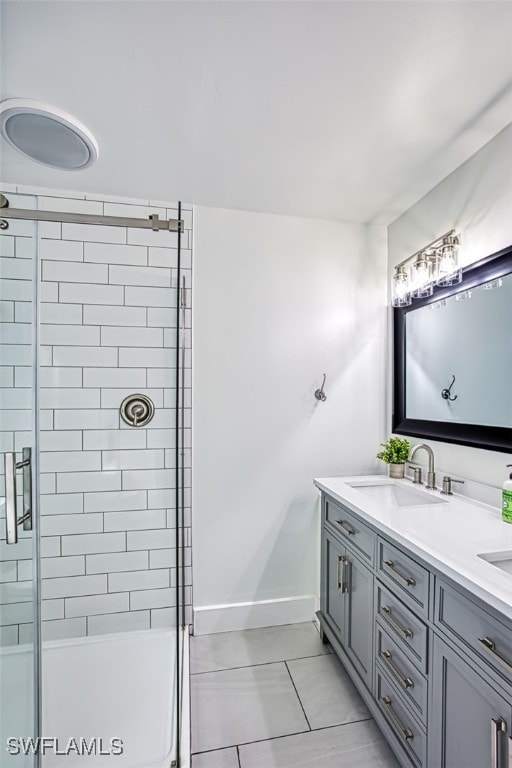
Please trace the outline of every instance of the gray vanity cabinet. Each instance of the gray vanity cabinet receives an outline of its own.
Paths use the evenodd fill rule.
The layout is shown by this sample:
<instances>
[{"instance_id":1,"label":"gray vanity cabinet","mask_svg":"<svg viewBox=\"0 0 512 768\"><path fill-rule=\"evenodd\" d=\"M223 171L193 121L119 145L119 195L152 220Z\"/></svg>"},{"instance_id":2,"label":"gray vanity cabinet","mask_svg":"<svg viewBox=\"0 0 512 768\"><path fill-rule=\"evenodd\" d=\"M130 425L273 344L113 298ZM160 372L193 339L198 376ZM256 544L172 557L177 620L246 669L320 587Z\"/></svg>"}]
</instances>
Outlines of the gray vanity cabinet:
<instances>
[{"instance_id":1,"label":"gray vanity cabinet","mask_svg":"<svg viewBox=\"0 0 512 768\"><path fill-rule=\"evenodd\" d=\"M429 737L429 765L439 768L509 768L509 739L512 726L512 709L506 698L475 671L475 667L470 665L441 639L435 635L433 649L431 726Z\"/></svg>"},{"instance_id":2,"label":"gray vanity cabinet","mask_svg":"<svg viewBox=\"0 0 512 768\"><path fill-rule=\"evenodd\" d=\"M348 594L348 599L346 603L346 619L345 649L356 669L370 691L372 690L373 666L373 610L374 578L372 572L354 555L347 548Z\"/></svg>"},{"instance_id":3,"label":"gray vanity cabinet","mask_svg":"<svg viewBox=\"0 0 512 768\"><path fill-rule=\"evenodd\" d=\"M322 613L336 632L337 639L351 660L357 672L371 692L372 687L373 669L373 572L364 565L351 547L342 545L333 534L323 531L323 553L322 562L324 573L322 595Z\"/></svg>"},{"instance_id":4,"label":"gray vanity cabinet","mask_svg":"<svg viewBox=\"0 0 512 768\"><path fill-rule=\"evenodd\" d=\"M328 619L336 633L341 644L343 644L345 633L345 620L346 588L343 580L345 567L345 548L333 537L325 532L322 537L322 594L321 598L323 615Z\"/></svg>"},{"instance_id":5,"label":"gray vanity cabinet","mask_svg":"<svg viewBox=\"0 0 512 768\"><path fill-rule=\"evenodd\" d=\"M354 511L324 494L323 499L321 609L318 615L323 633L332 644L400 762L406 768L512 768L512 622L449 581L446 576L429 567L400 543L365 521Z\"/></svg>"}]
</instances>

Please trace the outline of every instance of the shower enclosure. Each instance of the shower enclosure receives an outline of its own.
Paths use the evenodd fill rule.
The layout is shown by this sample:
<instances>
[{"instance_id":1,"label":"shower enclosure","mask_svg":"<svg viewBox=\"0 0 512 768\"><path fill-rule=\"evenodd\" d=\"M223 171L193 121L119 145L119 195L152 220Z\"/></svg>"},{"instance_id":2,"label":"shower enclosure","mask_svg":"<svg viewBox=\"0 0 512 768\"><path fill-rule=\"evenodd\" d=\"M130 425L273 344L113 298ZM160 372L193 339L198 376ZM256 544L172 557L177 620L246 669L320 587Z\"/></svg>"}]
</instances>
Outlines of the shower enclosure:
<instances>
[{"instance_id":1,"label":"shower enclosure","mask_svg":"<svg viewBox=\"0 0 512 768\"><path fill-rule=\"evenodd\" d=\"M182 265L182 245L189 254L191 212L178 206L144 206L103 200L6 192L0 199L0 651L0 746L2 768L97 766L128 768L166 768L188 764L187 637L185 603L190 603L190 564L185 545L189 479L190 308L190 264Z\"/></svg>"}]
</instances>

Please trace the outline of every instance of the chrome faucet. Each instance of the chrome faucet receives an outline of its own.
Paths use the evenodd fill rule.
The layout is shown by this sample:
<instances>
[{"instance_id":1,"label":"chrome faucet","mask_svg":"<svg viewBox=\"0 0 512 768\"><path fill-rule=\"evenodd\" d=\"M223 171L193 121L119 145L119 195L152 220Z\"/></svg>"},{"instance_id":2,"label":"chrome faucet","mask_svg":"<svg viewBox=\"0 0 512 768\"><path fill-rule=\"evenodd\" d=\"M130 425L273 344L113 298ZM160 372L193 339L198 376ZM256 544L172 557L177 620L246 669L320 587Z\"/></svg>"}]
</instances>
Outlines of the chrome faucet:
<instances>
[{"instance_id":1,"label":"chrome faucet","mask_svg":"<svg viewBox=\"0 0 512 768\"><path fill-rule=\"evenodd\" d=\"M427 452L428 457L429 461L428 465L427 482L426 488L434 490L436 489L436 480L434 462L434 453L431 447L426 444L418 444L412 448L410 452L409 461L413 461L413 459L418 450L423 449Z\"/></svg>"}]
</instances>

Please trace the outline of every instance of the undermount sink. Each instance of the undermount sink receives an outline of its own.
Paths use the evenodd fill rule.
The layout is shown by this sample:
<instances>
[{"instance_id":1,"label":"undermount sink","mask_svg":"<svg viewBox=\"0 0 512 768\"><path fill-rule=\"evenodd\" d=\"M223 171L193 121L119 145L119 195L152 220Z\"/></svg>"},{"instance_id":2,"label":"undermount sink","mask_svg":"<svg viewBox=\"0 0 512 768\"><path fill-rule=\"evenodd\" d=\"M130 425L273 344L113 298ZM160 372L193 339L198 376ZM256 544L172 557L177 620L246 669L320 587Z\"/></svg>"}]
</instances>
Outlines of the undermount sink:
<instances>
[{"instance_id":1,"label":"undermount sink","mask_svg":"<svg viewBox=\"0 0 512 768\"><path fill-rule=\"evenodd\" d=\"M370 484L366 484L358 483L350 483L351 487L378 502L382 506L387 509L406 507L412 507L446 503L446 500L437 497L429 493L419 490L407 488L401 485L390 482L379 484L374 483Z\"/></svg>"},{"instance_id":2,"label":"undermount sink","mask_svg":"<svg viewBox=\"0 0 512 768\"><path fill-rule=\"evenodd\" d=\"M484 560L495 567L507 573L512 575L512 550L508 551L504 551L478 554L478 557Z\"/></svg>"}]
</instances>

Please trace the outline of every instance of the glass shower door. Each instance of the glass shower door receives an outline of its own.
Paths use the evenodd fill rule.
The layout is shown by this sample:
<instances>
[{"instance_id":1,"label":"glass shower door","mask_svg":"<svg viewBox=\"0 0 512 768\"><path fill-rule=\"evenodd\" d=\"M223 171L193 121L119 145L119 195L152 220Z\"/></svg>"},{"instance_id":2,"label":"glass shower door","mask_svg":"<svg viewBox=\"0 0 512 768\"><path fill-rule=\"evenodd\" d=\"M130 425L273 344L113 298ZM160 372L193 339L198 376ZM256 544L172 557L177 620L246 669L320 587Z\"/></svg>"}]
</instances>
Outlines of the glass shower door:
<instances>
[{"instance_id":1,"label":"glass shower door","mask_svg":"<svg viewBox=\"0 0 512 768\"><path fill-rule=\"evenodd\" d=\"M37 225L31 221L8 221L0 231L0 751L2 768L33 768L36 764L33 747L25 742L38 734L38 631L37 560L38 554L36 514L33 505L36 495L34 486L36 454L35 321L35 269L37 249ZM35 197L8 194L11 207L35 208Z\"/></svg>"}]
</instances>

